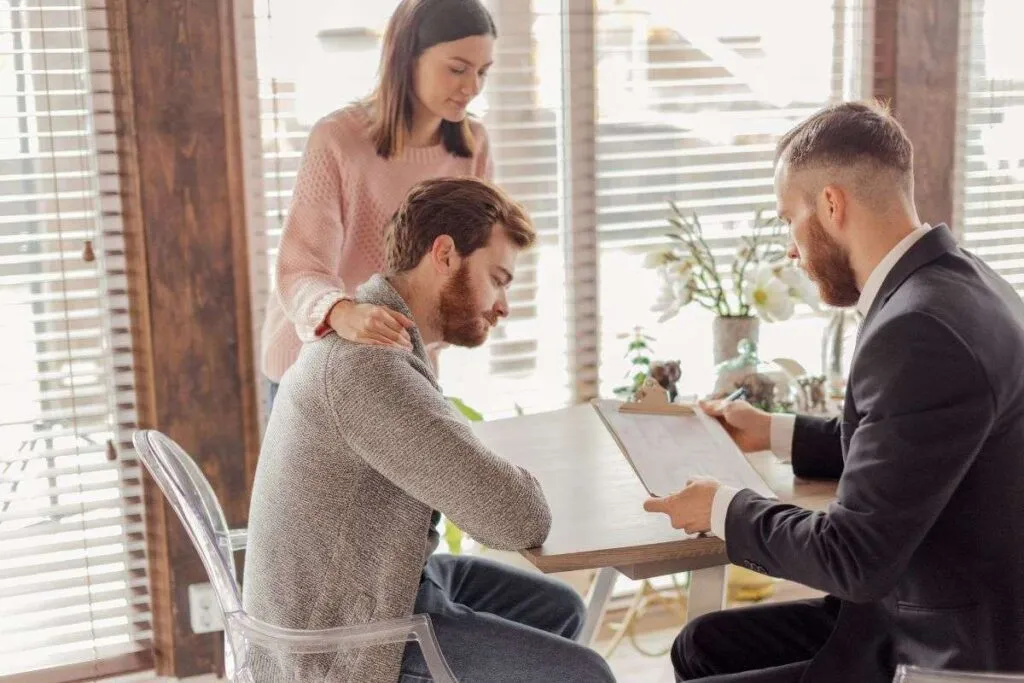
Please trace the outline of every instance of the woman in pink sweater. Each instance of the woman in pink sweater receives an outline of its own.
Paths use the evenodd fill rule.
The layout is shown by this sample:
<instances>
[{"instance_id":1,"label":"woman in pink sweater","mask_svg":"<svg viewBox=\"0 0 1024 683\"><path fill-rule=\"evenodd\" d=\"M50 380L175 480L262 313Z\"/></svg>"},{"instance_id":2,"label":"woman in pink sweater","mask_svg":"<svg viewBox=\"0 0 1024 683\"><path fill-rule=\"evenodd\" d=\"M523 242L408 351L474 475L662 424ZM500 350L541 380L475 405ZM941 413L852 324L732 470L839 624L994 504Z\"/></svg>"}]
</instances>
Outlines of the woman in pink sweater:
<instances>
[{"instance_id":1,"label":"woman in pink sweater","mask_svg":"<svg viewBox=\"0 0 1024 683\"><path fill-rule=\"evenodd\" d=\"M491 15L478 0L403 0L390 19L383 40L379 83L369 98L327 115L315 124L308 138L279 247L274 295L270 299L262 334L262 369L270 383L269 399L272 405L280 378L296 359L303 343L313 341L332 331L352 341L412 348L407 329L413 323L400 314L383 307L353 302L354 290L384 266L384 234L387 223L412 186L429 178L465 175L489 178L493 171L484 126L467 117L467 107L480 92L491 64L496 30Z\"/></svg>"}]
</instances>

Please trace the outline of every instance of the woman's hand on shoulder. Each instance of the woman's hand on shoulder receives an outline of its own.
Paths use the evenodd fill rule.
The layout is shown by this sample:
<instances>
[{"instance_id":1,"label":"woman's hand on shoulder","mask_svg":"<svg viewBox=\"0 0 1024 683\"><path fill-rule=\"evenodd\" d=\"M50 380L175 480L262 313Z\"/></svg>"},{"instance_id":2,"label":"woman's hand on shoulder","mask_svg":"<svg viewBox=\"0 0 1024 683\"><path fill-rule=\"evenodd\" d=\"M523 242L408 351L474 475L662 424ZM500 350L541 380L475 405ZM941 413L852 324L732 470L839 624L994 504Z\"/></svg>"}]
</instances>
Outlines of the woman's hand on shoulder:
<instances>
[{"instance_id":1,"label":"woman's hand on shoulder","mask_svg":"<svg viewBox=\"0 0 1024 683\"><path fill-rule=\"evenodd\" d=\"M331 308L328 317L328 324L340 337L354 342L374 345L391 346L408 350L412 350L412 343L408 330L416 325L412 320L400 313L385 307L371 304L359 303L347 299L340 301Z\"/></svg>"}]
</instances>

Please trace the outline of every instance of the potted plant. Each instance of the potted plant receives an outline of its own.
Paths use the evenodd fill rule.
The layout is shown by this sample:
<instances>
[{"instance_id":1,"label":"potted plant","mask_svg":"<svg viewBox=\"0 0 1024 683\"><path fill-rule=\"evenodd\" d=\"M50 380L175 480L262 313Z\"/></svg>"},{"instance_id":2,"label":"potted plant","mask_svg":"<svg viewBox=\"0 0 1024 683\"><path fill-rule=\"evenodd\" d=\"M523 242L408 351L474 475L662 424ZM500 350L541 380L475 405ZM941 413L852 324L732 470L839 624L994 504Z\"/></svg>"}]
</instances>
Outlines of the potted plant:
<instances>
[{"instance_id":1,"label":"potted plant","mask_svg":"<svg viewBox=\"0 0 1024 683\"><path fill-rule=\"evenodd\" d=\"M668 220L674 228L667 236L674 242L669 246L659 248L646 255L644 266L658 270L661 287L652 310L661 313L659 323L671 319L685 306L694 302L713 312L714 361L717 365L735 356L739 342L746 338L757 345L759 320L771 322L785 320L792 316L796 303L803 302L817 309L818 302L816 289L804 273L786 255L786 238L777 219L764 220L761 211L756 211L749 233L740 237L738 246L728 263L721 262L708 244L699 218L695 213L685 214L675 202L670 202L672 212Z\"/></svg>"}]
</instances>

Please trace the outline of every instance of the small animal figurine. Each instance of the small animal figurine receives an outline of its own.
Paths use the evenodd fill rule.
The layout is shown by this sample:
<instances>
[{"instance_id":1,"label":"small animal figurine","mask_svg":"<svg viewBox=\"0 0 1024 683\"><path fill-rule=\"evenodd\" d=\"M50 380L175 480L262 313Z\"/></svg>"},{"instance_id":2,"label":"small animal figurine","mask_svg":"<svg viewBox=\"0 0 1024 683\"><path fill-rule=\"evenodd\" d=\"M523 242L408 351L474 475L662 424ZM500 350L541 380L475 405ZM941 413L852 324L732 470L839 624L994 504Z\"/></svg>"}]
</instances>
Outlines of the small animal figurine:
<instances>
[{"instance_id":1,"label":"small animal figurine","mask_svg":"<svg viewBox=\"0 0 1024 683\"><path fill-rule=\"evenodd\" d=\"M678 395L678 390L677 386L681 376L681 369L679 361L654 361L650 367L650 376L657 381L660 386L668 392L668 396L669 402L674 402Z\"/></svg>"},{"instance_id":2,"label":"small animal figurine","mask_svg":"<svg viewBox=\"0 0 1024 683\"><path fill-rule=\"evenodd\" d=\"M807 411L813 413L825 413L828 411L826 398L825 386L826 378L822 375L806 375L798 379L798 384L801 389Z\"/></svg>"}]
</instances>

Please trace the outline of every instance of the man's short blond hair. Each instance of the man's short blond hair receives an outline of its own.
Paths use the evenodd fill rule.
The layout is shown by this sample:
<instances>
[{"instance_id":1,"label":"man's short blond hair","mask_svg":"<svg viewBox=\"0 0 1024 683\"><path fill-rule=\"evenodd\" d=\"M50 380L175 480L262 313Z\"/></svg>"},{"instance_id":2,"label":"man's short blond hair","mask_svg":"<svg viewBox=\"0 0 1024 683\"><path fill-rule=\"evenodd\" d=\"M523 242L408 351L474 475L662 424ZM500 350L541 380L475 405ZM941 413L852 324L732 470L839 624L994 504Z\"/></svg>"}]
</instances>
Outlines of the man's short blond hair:
<instances>
[{"instance_id":1,"label":"man's short blond hair","mask_svg":"<svg viewBox=\"0 0 1024 683\"><path fill-rule=\"evenodd\" d=\"M776 148L776 163L786 161L790 172L816 168L848 169L860 166L867 166L871 172L884 171L896 180L909 197L913 197L913 146L905 131L886 106L878 102L842 102L825 107L800 123L783 136Z\"/></svg>"}]
</instances>

